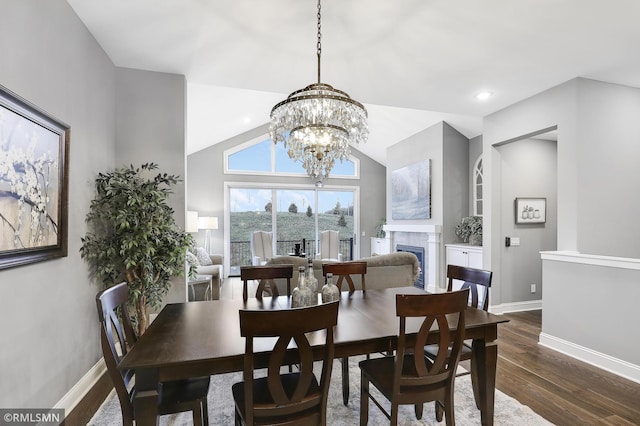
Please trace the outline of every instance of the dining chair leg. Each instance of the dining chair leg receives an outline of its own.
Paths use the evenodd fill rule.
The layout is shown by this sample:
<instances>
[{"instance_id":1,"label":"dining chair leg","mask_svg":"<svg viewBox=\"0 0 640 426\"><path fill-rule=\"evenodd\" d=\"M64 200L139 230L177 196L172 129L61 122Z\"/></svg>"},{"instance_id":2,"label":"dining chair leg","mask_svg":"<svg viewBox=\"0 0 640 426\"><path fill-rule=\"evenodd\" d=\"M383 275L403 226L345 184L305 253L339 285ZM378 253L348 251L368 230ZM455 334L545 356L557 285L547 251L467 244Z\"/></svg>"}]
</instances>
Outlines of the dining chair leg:
<instances>
[{"instance_id":1,"label":"dining chair leg","mask_svg":"<svg viewBox=\"0 0 640 426\"><path fill-rule=\"evenodd\" d=\"M341 359L342 365L342 383L343 399L343 403L346 407L348 405L349 395L349 357L345 357Z\"/></svg>"},{"instance_id":2,"label":"dining chair leg","mask_svg":"<svg viewBox=\"0 0 640 426\"><path fill-rule=\"evenodd\" d=\"M366 426L368 423L368 418L369 396L369 380L365 377L364 373L361 373L361 384L360 407L360 426Z\"/></svg>"},{"instance_id":3,"label":"dining chair leg","mask_svg":"<svg viewBox=\"0 0 640 426\"><path fill-rule=\"evenodd\" d=\"M416 404L414 408L416 417L417 421L418 420L422 419L423 413L424 404Z\"/></svg>"},{"instance_id":4,"label":"dining chair leg","mask_svg":"<svg viewBox=\"0 0 640 426\"><path fill-rule=\"evenodd\" d=\"M474 353L472 353L470 364L470 371L472 387L475 401L477 409L480 409L481 405L480 404L480 392L478 383L477 368L477 361Z\"/></svg>"},{"instance_id":5,"label":"dining chair leg","mask_svg":"<svg viewBox=\"0 0 640 426\"><path fill-rule=\"evenodd\" d=\"M198 402L197 406L194 406L192 412L193 422L194 426L203 426L203 417L202 406Z\"/></svg>"},{"instance_id":6,"label":"dining chair leg","mask_svg":"<svg viewBox=\"0 0 640 426\"><path fill-rule=\"evenodd\" d=\"M455 425L454 408L454 389L452 384L447 393L445 397L444 405L446 425L448 426Z\"/></svg>"},{"instance_id":7,"label":"dining chair leg","mask_svg":"<svg viewBox=\"0 0 640 426\"><path fill-rule=\"evenodd\" d=\"M436 420L439 422L441 422L443 418L444 410L443 404L439 401L435 401L435 408Z\"/></svg>"},{"instance_id":8,"label":"dining chair leg","mask_svg":"<svg viewBox=\"0 0 640 426\"><path fill-rule=\"evenodd\" d=\"M398 410L399 406L396 404L392 403L391 407L390 426L397 426L398 422Z\"/></svg>"},{"instance_id":9,"label":"dining chair leg","mask_svg":"<svg viewBox=\"0 0 640 426\"><path fill-rule=\"evenodd\" d=\"M208 417L209 413L208 412L208 405L207 398L205 398L202 403L202 407L203 421L204 426L209 426L209 422Z\"/></svg>"}]
</instances>

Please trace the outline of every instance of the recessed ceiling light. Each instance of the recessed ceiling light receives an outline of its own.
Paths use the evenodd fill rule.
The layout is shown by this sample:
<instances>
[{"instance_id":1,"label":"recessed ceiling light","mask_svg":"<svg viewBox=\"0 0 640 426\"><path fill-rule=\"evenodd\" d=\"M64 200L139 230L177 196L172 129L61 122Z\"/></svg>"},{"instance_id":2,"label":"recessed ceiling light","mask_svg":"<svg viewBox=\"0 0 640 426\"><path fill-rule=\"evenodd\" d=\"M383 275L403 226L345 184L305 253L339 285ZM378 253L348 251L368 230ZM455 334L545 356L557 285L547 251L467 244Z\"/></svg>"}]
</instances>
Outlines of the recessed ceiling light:
<instances>
[{"instance_id":1,"label":"recessed ceiling light","mask_svg":"<svg viewBox=\"0 0 640 426\"><path fill-rule=\"evenodd\" d=\"M476 99L481 100L486 100L490 98L493 94L492 92L481 92L476 95Z\"/></svg>"},{"instance_id":2,"label":"recessed ceiling light","mask_svg":"<svg viewBox=\"0 0 640 426\"><path fill-rule=\"evenodd\" d=\"M244 124L249 124L251 122L251 118L249 117L245 117L243 120Z\"/></svg>"}]
</instances>

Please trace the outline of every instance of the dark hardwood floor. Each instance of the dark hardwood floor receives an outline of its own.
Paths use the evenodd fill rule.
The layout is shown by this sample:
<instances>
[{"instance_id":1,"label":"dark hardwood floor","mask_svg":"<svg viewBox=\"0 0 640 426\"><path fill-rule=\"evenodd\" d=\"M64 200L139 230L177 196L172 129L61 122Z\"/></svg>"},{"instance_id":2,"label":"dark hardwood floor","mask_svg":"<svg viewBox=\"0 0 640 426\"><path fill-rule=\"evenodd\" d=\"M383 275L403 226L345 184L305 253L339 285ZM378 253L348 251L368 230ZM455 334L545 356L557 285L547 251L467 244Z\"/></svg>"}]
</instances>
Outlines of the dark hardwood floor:
<instances>
[{"instance_id":1,"label":"dark hardwood floor","mask_svg":"<svg viewBox=\"0 0 640 426\"><path fill-rule=\"evenodd\" d=\"M537 343L541 328L541 310L504 314L511 322L499 325L497 388L533 409L537 413L556 425L640 425L640 384L628 380L542 346Z\"/></svg>"}]
</instances>

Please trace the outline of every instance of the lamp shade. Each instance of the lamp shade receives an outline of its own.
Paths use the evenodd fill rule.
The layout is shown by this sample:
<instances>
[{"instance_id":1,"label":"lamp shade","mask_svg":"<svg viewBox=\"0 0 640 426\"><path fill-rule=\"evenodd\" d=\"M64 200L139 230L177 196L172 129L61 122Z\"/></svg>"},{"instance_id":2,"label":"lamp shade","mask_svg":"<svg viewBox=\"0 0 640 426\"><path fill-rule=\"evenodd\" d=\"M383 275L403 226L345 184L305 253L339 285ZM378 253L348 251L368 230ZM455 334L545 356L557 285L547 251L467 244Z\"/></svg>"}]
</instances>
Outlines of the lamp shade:
<instances>
[{"instance_id":1,"label":"lamp shade","mask_svg":"<svg viewBox=\"0 0 640 426\"><path fill-rule=\"evenodd\" d=\"M186 232L195 233L193 232L198 232L198 212L196 211L187 211L187 215Z\"/></svg>"},{"instance_id":2,"label":"lamp shade","mask_svg":"<svg viewBox=\"0 0 640 426\"><path fill-rule=\"evenodd\" d=\"M199 217L198 220L198 229L210 230L214 229L218 229L218 218L216 217Z\"/></svg>"}]
</instances>

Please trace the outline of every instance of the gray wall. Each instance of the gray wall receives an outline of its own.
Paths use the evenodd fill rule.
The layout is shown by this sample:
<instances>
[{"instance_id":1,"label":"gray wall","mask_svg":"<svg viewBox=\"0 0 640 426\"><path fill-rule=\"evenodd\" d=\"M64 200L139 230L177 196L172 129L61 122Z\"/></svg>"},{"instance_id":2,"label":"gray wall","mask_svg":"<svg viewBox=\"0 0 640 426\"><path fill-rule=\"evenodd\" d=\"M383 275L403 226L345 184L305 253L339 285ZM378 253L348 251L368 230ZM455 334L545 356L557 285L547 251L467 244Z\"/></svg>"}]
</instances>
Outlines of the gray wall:
<instances>
[{"instance_id":1,"label":"gray wall","mask_svg":"<svg viewBox=\"0 0 640 426\"><path fill-rule=\"evenodd\" d=\"M525 139L500 146L502 177L500 191L503 201L501 215L504 219L500 231L500 235L520 238L521 245L508 247L502 244L501 255L501 275L506 282L511 284L507 287L503 287L502 303L517 302L542 299L542 263L539 252L556 250L557 228L557 198L556 194L557 182L557 155L555 142L536 139ZM547 199L547 221L543 224L515 224L513 200L517 197L543 197ZM530 290L530 284L536 284L536 293L532 294Z\"/></svg>"},{"instance_id":2,"label":"gray wall","mask_svg":"<svg viewBox=\"0 0 640 426\"><path fill-rule=\"evenodd\" d=\"M443 208L443 218L442 222L443 230L443 239L445 243L454 242L458 241L455 231L455 227L459 224L461 218L467 215L470 207L468 202L469 196L469 168L464 166L469 163L469 140L446 123L443 123L443 165L443 196L441 200Z\"/></svg>"},{"instance_id":3,"label":"gray wall","mask_svg":"<svg viewBox=\"0 0 640 426\"><path fill-rule=\"evenodd\" d=\"M469 172L467 165L469 161L469 140L445 122L440 122L392 146L387 149L387 198L389 202L387 206L387 223L393 223L407 225L421 224L442 225L442 243L456 242L455 226L463 216L467 215L469 208L468 198L469 190L468 180ZM406 166L427 159L431 159L431 219L417 220L393 220L391 216L391 172Z\"/></svg>"},{"instance_id":4,"label":"gray wall","mask_svg":"<svg viewBox=\"0 0 640 426\"><path fill-rule=\"evenodd\" d=\"M183 229L185 223L186 163L185 159L186 131L186 78L181 75L152 72L117 67L116 78L117 86L116 95L117 108L116 121L116 166L138 165L150 162L158 164L159 168L153 175L160 171L179 176L183 180L174 187L168 203L173 209L176 222ZM173 277L171 289L164 301L168 302L182 302L186 300L186 277Z\"/></svg>"},{"instance_id":5,"label":"gray wall","mask_svg":"<svg viewBox=\"0 0 640 426\"><path fill-rule=\"evenodd\" d=\"M79 255L80 239L85 233L84 219L94 193L93 182L97 172L113 167L115 159L115 69L110 61L65 1L20 0L0 2L0 58L0 83L66 123L70 125L69 212L68 257L7 270L0 271L0 310L3 321L0 356L0 407L51 407L101 358L95 300L98 285L89 282L87 268Z\"/></svg>"},{"instance_id":6,"label":"gray wall","mask_svg":"<svg viewBox=\"0 0 640 426\"><path fill-rule=\"evenodd\" d=\"M0 2L0 58L0 83L54 116L70 125L69 204L68 257L0 271L0 309L5 325L2 329L3 348L0 352L0 407L53 407L102 357L94 295L102 288L89 280L87 267L79 254L80 238L86 234L85 219L94 191L94 179L97 174L123 164L151 161L159 162L163 171L184 175L184 119L184 83L182 77L118 69L117 70L65 0L22 0ZM172 201L178 223L184 222L184 189L180 189Z\"/></svg>"},{"instance_id":7,"label":"gray wall","mask_svg":"<svg viewBox=\"0 0 640 426\"><path fill-rule=\"evenodd\" d=\"M485 238L484 266L500 273L494 274L492 300L496 305L504 301L502 295L516 294L513 290L502 287L513 285L503 280L501 272L501 254L505 234L500 233L504 224L512 220L511 214L503 215L504 205L514 201L501 195L502 172L501 167L501 155L496 145L525 137L531 133L558 126L557 159L557 250L576 251L586 254L640 258L640 244L636 241L640 231L640 222L630 216L640 209L640 199L628 195L640 193L640 181L637 177L636 159L640 157L640 122L636 119L640 114L640 90L586 79L574 79L486 117L484 121L483 142L485 177L486 210L484 223L485 231L492 238Z\"/></svg>"},{"instance_id":8,"label":"gray wall","mask_svg":"<svg viewBox=\"0 0 640 426\"><path fill-rule=\"evenodd\" d=\"M609 264L586 264L549 260L543 260L543 275L545 286L542 333L540 339L541 343L549 345L569 354L574 354L579 358L640 383L640 346L636 340L638 319L637 310L637 302L640 297L640 270L635 264L613 269Z\"/></svg>"},{"instance_id":9,"label":"gray wall","mask_svg":"<svg viewBox=\"0 0 640 426\"><path fill-rule=\"evenodd\" d=\"M636 258L640 258L640 224L636 212L640 211L640 179L638 175L638 161L640 157L640 89L583 79L578 79L577 108L579 149L575 154L577 166L577 248L583 253Z\"/></svg>"},{"instance_id":10,"label":"gray wall","mask_svg":"<svg viewBox=\"0 0 640 426\"><path fill-rule=\"evenodd\" d=\"M187 210L196 210L201 215L217 216L219 221L219 229L211 231L212 251L216 253L224 253L224 226L224 182L256 182L275 185L280 184L299 184L314 188L313 182L307 177L256 176L233 174L224 175L224 151L268 133L268 123L255 129L187 156ZM375 236L375 228L380 218L385 217L386 196L385 187L385 167L356 149L351 148L352 155L360 160L360 179L341 179L329 177L325 182L326 187L337 185L360 187L360 233L354 244L360 244L360 257L370 256L369 236ZM203 245L205 233L201 231L195 235L198 242ZM365 237L360 236L365 231Z\"/></svg>"}]
</instances>

